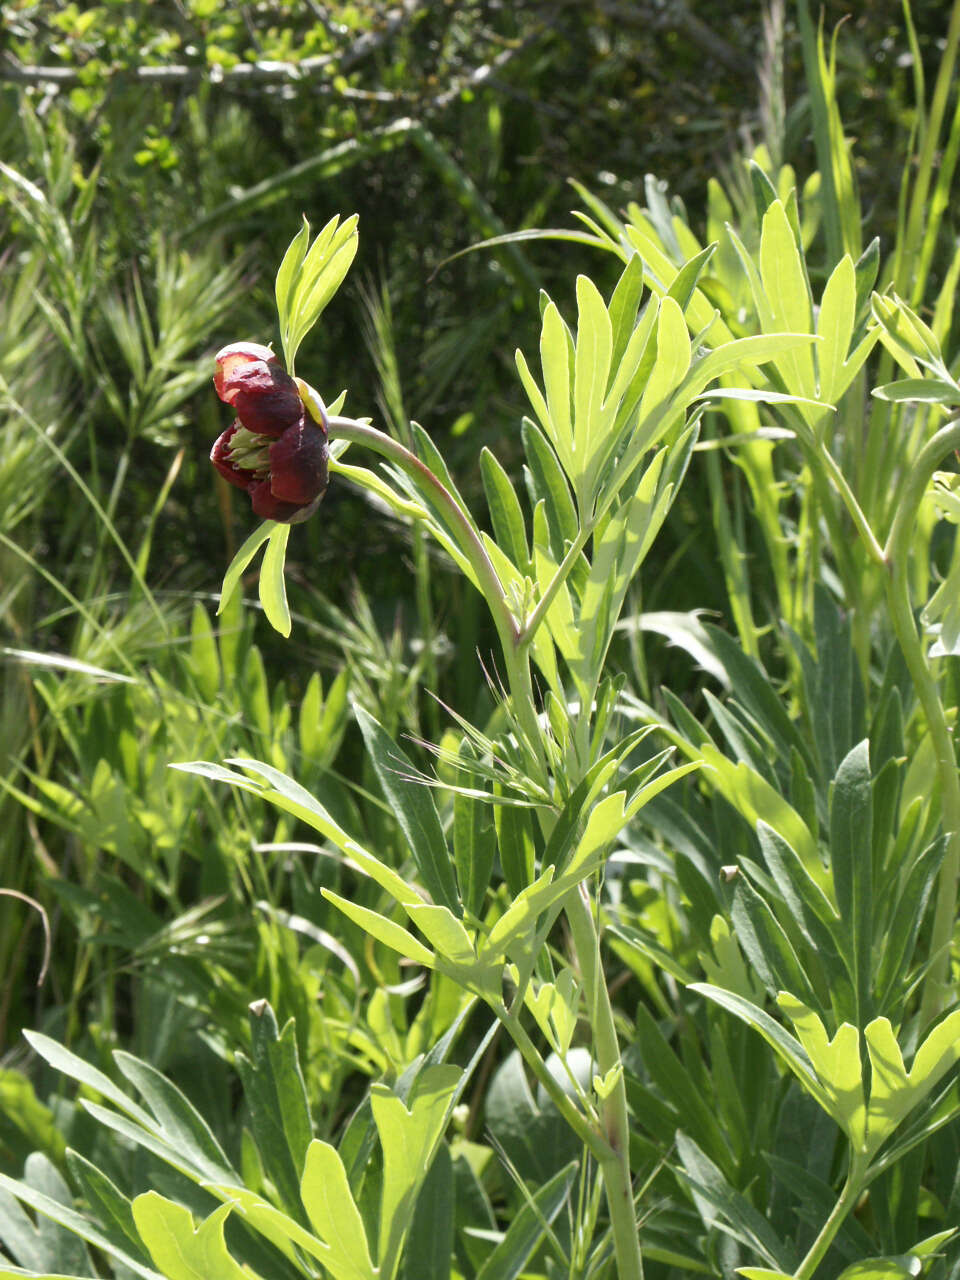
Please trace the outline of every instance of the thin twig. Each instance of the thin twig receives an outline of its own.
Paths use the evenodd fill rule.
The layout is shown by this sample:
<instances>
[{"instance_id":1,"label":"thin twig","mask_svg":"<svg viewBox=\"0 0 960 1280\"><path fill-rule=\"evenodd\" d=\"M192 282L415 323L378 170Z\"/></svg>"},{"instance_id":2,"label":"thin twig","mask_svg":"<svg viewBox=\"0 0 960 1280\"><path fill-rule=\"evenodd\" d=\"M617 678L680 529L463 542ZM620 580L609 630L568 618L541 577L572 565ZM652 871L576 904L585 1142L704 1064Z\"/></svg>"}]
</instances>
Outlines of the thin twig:
<instances>
[{"instance_id":1,"label":"thin twig","mask_svg":"<svg viewBox=\"0 0 960 1280\"><path fill-rule=\"evenodd\" d=\"M504 49L488 62L476 68L468 74L457 79L451 87L430 100L428 104L431 109L441 109L445 107L467 89L474 88L484 83L491 75L500 70L525 48L542 34L543 30L539 29L528 34L523 40L512 46Z\"/></svg>"},{"instance_id":2,"label":"thin twig","mask_svg":"<svg viewBox=\"0 0 960 1280\"><path fill-rule=\"evenodd\" d=\"M36 983L38 988L42 986L47 976L51 954L51 934L48 916L44 907L36 900L20 891L8 888L0 888L0 895L13 897L26 903L36 909L40 913L44 935L44 949L41 970Z\"/></svg>"},{"instance_id":3,"label":"thin twig","mask_svg":"<svg viewBox=\"0 0 960 1280\"><path fill-rule=\"evenodd\" d=\"M364 33L345 50L305 58L298 62L264 59L215 70L204 65L174 64L162 66L139 65L114 67L107 73L109 78L131 77L143 83L167 84L196 83L207 77L218 83L286 83L304 80L326 67L334 67L338 73L343 73L368 57L392 38L401 27L411 20L421 6L422 0L404 0L400 7L388 12L380 29ZM81 69L63 66L41 65L23 65L7 52L0 55L0 79L23 84L51 84L63 88L73 88L81 83Z\"/></svg>"}]
</instances>

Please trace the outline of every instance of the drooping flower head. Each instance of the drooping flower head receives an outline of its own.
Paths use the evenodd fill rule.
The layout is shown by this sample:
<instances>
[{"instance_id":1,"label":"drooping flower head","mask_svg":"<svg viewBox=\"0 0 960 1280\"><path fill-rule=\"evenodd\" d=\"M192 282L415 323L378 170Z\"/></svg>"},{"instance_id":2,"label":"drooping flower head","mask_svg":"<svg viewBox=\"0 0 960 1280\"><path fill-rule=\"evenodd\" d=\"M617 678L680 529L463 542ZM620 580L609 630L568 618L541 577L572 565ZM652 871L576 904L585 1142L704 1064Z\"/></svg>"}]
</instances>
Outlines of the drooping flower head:
<instances>
[{"instance_id":1,"label":"drooping flower head","mask_svg":"<svg viewBox=\"0 0 960 1280\"><path fill-rule=\"evenodd\" d=\"M269 348L253 343L234 343L217 352L214 385L220 399L236 410L237 421L216 440L209 458L219 473L230 483L249 493L254 511L260 517L286 523L300 522L314 513L326 489L328 474L327 424L324 416L319 423L306 411L295 382Z\"/></svg>"}]
</instances>

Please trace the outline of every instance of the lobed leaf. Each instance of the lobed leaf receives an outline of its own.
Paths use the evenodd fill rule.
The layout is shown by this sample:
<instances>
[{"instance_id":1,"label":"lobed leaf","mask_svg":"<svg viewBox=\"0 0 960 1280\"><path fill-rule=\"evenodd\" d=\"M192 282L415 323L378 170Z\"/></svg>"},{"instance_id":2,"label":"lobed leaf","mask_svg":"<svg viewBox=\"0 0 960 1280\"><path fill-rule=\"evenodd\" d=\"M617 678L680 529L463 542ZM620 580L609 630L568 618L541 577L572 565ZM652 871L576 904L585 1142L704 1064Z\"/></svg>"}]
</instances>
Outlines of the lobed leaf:
<instances>
[{"instance_id":1,"label":"lobed leaf","mask_svg":"<svg viewBox=\"0 0 960 1280\"><path fill-rule=\"evenodd\" d=\"M405 1103L383 1084L371 1086L370 1100L383 1154L383 1178L377 1272L389 1280L394 1274L400 1258L404 1240L412 1220L419 1188L428 1171L452 1108L455 1092L463 1074L461 1068L451 1065L430 1065L418 1073Z\"/></svg>"},{"instance_id":2,"label":"lobed leaf","mask_svg":"<svg viewBox=\"0 0 960 1280\"><path fill-rule=\"evenodd\" d=\"M230 1204L220 1206L196 1228L189 1210L151 1190L135 1198L131 1206L138 1231L156 1264L167 1280L257 1280L255 1273L248 1267L239 1265L228 1252L224 1237L224 1222L233 1210Z\"/></svg>"},{"instance_id":3,"label":"lobed leaf","mask_svg":"<svg viewBox=\"0 0 960 1280\"><path fill-rule=\"evenodd\" d=\"M302 1201L312 1228L328 1248L324 1251L323 1264L337 1280L374 1280L378 1273L372 1262L363 1222L350 1188L342 1159L336 1149L328 1143L314 1139L307 1150L300 1190Z\"/></svg>"}]
</instances>

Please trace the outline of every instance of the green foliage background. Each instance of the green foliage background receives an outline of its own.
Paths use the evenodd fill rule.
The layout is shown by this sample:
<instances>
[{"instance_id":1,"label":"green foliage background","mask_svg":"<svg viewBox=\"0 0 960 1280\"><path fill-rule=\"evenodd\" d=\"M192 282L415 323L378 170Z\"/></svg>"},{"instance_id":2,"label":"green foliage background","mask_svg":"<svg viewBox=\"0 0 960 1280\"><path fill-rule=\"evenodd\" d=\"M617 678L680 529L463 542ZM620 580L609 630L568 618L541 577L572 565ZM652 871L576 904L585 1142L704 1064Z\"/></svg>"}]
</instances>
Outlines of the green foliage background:
<instances>
[{"instance_id":1,"label":"green foliage background","mask_svg":"<svg viewBox=\"0 0 960 1280\"><path fill-rule=\"evenodd\" d=\"M413 416L439 446L471 508L483 510L483 446L519 480L523 403L512 352L537 349L541 286L569 316L579 267L609 296L621 264L580 244L521 241L454 256L478 241L533 227L573 228L571 178L615 210L675 195L696 229L708 218L708 180L722 174L748 210L754 200L736 157L764 145L771 169L790 162L802 179L817 164L793 10L777 34L757 5L626 3L189 3L2 4L0 224L0 642L2 649L0 884L40 903L53 931L50 974L35 988L45 949L39 915L21 898L0 898L0 1169L18 1176L31 1150L64 1172L64 1138L120 1182L131 1172L79 1107L57 1096L54 1050L25 1077L22 1028L41 1029L112 1073L111 1050L129 1050L179 1082L251 1184L283 1186L290 1170L257 1168L256 1142L239 1134L232 1068L237 1050L305 1063L304 1107L318 1137L355 1145L369 1080L395 1079L461 1017L463 992L445 979L412 991L401 963L330 911L325 895L354 891L346 865L243 789L227 799L209 775L170 773L169 761L256 758L290 774L390 866L403 865L406 847L348 704L351 699L429 772L421 737L450 746L446 713L424 690L486 722L497 708L481 667L497 641L473 591L420 536L353 485L334 483L317 517L295 532L287 560L294 640L282 647L248 604L210 622L224 566L255 524L243 498L217 483L206 454L227 419L211 392L212 354L226 341L273 341L273 272L304 213L317 228L336 212L360 212L360 253L347 286L299 352L297 373L407 443ZM614 887L642 929L613 942L637 1037L628 1089L648 1128L636 1138L641 1161L669 1143L680 1119L698 1138L679 1153L688 1179L724 1179L758 1201L777 1180L748 1144L729 1152L710 1108L736 1110L736 1078L765 1081L754 1130L783 1144L781 1175L813 1123L810 1100L791 1096L746 1026L721 1042L715 1010L690 1032L670 1001L710 935L720 976L762 1001L762 984L709 922L733 900L716 886L714 860L736 861L753 833L720 795L659 799L654 817L689 856L673 881L660 851L638 836L632 852L645 872ZM849 730L806 793L773 688L803 668L763 625L778 612L775 537L751 523L758 492L730 482L733 541L754 564L755 650L773 676L749 675L728 641L694 625L680 649L626 628L614 637L612 664L692 738L711 714L737 750L758 761L754 719L779 749L762 766L815 826L830 810L834 773L863 732L864 711L846 682L832 706ZM851 135L869 234L895 239L903 146L943 44L939 6L918 6L913 59L900 5L884 1L839 27L837 101ZM523 1176L567 1194L575 1149L537 1150L528 1133L555 1134L549 1100L528 1094L516 1060L495 1048L460 1131L458 1194L520 1220L524 1202L479 1137L489 1132ZM741 605L715 560L719 481L707 462L685 485L629 602L632 613L711 608L726 625ZM860 660L879 689L873 731L896 757L903 669L879 670L861 608L851 634L811 579L798 585L794 621L849 673ZM685 1176L657 1168L650 1176L663 1209L648 1231L663 1274L735 1265L735 1246L706 1231L700 1252L673 1258L672 1243L700 1238L700 1218L675 1193ZM917 1216L948 1220L960 1203L941 1176L942 1205L885 1188L870 1228L888 1249L915 1244ZM770 948L793 954L744 888L736 919L755 968L773 989ZM724 684L749 684L747 732L702 691L692 653ZM902 841L932 878L937 817L926 810ZM247 1015L251 998L266 998L277 1015L280 1049ZM816 1195L828 1201L839 1157L825 1138ZM497 819L525 857L534 840L508 808ZM808 256L814 295L823 290L821 236ZM468 781L470 763L440 758L444 781ZM465 847L490 857L491 830L469 830ZM505 868L499 906L523 883L522 868ZM672 970L654 977L676 917ZM861 1257L864 1237L852 1220L844 1256ZM933 555L946 573L952 546L941 528ZM949 257L932 261L931 297L945 280ZM37 1186L58 1186L44 1164L33 1165ZM697 1036L720 1063L715 1085ZM828 33L846 12L825 6ZM140 1151L135 1175L157 1174ZM943 242L958 232L948 207ZM786 523L803 508L784 498ZM937 1149L945 1167L956 1136Z\"/></svg>"}]
</instances>

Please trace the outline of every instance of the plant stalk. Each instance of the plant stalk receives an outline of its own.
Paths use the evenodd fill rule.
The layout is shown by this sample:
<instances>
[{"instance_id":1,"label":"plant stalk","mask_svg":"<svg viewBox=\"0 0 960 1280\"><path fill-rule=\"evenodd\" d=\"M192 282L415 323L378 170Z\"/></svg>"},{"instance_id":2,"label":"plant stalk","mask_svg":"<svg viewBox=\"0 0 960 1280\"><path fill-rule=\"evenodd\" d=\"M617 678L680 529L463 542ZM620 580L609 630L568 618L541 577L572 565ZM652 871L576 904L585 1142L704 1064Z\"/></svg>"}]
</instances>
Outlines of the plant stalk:
<instances>
[{"instance_id":1,"label":"plant stalk","mask_svg":"<svg viewBox=\"0 0 960 1280\"><path fill-rule=\"evenodd\" d=\"M529 666L529 643L554 594L592 531L592 523L581 535L580 545L572 548L531 620L521 631L505 596L502 583L466 512L437 476L413 452L378 429L352 419L334 416L329 419L329 435L361 444L395 463L442 506L458 545L470 565L493 616L503 651L511 700L518 722L547 777ZM625 1088L622 1072L609 1096L601 1104L602 1138L553 1078L515 1014L498 1013L537 1079L541 1082L574 1132L599 1162L608 1203L620 1280L644 1280L629 1164L629 1126ZM614 1019L600 963L599 940L588 902L577 888L564 903L588 999L599 1074L622 1066Z\"/></svg>"},{"instance_id":2,"label":"plant stalk","mask_svg":"<svg viewBox=\"0 0 960 1280\"><path fill-rule=\"evenodd\" d=\"M563 1118L584 1146L601 1166L609 1156L609 1147L585 1113L580 1110L546 1066L541 1055L520 1021L518 1013L510 1012L503 1007L494 1005L494 1011L506 1028L532 1073L547 1093Z\"/></svg>"},{"instance_id":3,"label":"plant stalk","mask_svg":"<svg viewBox=\"0 0 960 1280\"><path fill-rule=\"evenodd\" d=\"M948 452L960 447L960 416L941 428L921 451L904 480L902 494L883 554L888 567L887 594L894 629L917 694L935 752L941 791L942 823L947 839L947 851L940 870L929 953L931 962L921 1003L920 1027L927 1025L941 1011L950 992L947 984L960 870L960 782L952 737L939 691L927 661L924 645L914 620L909 588L909 556L917 513L933 475Z\"/></svg>"},{"instance_id":4,"label":"plant stalk","mask_svg":"<svg viewBox=\"0 0 960 1280\"><path fill-rule=\"evenodd\" d=\"M635 1211L629 1160L629 1120L619 1044L609 995L601 964L599 938L584 885L573 888L564 901L564 909L571 932L583 983L599 1076L619 1066L620 1074L612 1091L600 1104L601 1117L609 1149L600 1164L612 1227L619 1280L643 1280L643 1267Z\"/></svg>"},{"instance_id":5,"label":"plant stalk","mask_svg":"<svg viewBox=\"0 0 960 1280\"><path fill-rule=\"evenodd\" d=\"M429 489L444 509L456 534L459 546L469 561L491 610L498 632L505 648L515 640L518 630L498 575L481 541L462 508L440 479L410 450L385 433L367 424L348 418L335 416L328 419L330 436L361 444L395 463L418 483Z\"/></svg>"},{"instance_id":6,"label":"plant stalk","mask_svg":"<svg viewBox=\"0 0 960 1280\"><path fill-rule=\"evenodd\" d=\"M811 1280L820 1262L825 1255L843 1222L856 1203L865 1180L866 1163L863 1157L851 1153L850 1167L841 1194L807 1254L794 1274L793 1280Z\"/></svg>"},{"instance_id":7,"label":"plant stalk","mask_svg":"<svg viewBox=\"0 0 960 1280\"><path fill-rule=\"evenodd\" d=\"M817 461L821 463L833 483L855 526L872 561L878 565L884 563L884 551L874 533L870 523L852 491L836 460L825 446L821 446L816 453Z\"/></svg>"},{"instance_id":8,"label":"plant stalk","mask_svg":"<svg viewBox=\"0 0 960 1280\"><path fill-rule=\"evenodd\" d=\"M487 603L497 630L505 660L508 687L511 692L515 713L531 752L546 778L546 770L530 675L525 655L518 650L519 627L507 600L503 586L483 544L464 509L438 477L409 449L387 434L369 425L349 418L334 416L328 419L330 436L358 443L392 461L418 484L429 490L446 514L459 548L471 566L479 588Z\"/></svg>"}]
</instances>

